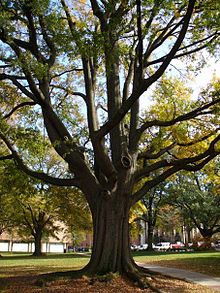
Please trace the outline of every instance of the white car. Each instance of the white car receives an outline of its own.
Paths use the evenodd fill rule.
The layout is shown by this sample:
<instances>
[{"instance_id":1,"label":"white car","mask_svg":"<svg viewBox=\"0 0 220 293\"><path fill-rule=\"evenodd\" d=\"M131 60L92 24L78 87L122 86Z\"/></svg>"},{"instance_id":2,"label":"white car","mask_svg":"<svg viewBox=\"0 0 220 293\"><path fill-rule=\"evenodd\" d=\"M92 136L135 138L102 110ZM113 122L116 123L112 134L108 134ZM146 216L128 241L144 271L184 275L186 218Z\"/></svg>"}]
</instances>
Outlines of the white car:
<instances>
[{"instance_id":1,"label":"white car","mask_svg":"<svg viewBox=\"0 0 220 293\"><path fill-rule=\"evenodd\" d=\"M142 244L138 246L138 250L146 250L148 248L148 244Z\"/></svg>"},{"instance_id":2,"label":"white car","mask_svg":"<svg viewBox=\"0 0 220 293\"><path fill-rule=\"evenodd\" d=\"M170 250L171 244L170 242L159 242L161 243L157 243L154 247L154 250L159 251L167 251L169 248Z\"/></svg>"}]
</instances>

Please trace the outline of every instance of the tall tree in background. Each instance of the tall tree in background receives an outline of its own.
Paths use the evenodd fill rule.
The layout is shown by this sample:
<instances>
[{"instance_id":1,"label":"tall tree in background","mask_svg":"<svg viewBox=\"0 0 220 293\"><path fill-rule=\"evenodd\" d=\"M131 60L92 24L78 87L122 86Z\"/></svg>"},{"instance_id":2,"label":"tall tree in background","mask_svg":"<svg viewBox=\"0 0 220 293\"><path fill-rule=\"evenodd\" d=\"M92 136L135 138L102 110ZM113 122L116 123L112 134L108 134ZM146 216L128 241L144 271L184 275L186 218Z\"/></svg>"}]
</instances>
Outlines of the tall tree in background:
<instances>
[{"instance_id":1,"label":"tall tree in background","mask_svg":"<svg viewBox=\"0 0 220 293\"><path fill-rule=\"evenodd\" d=\"M0 226L0 231L4 232L6 231L10 233L14 236L20 235L25 240L29 239L33 240L35 245L34 256L38 256L42 255L42 240L51 236L57 238L56 233L60 230L56 222L58 219L58 206L54 205L56 204L54 192L52 197L51 187L28 176L16 168L10 161L7 165L0 164L1 178L1 192L0 203L1 207Z\"/></svg>"},{"instance_id":2,"label":"tall tree in background","mask_svg":"<svg viewBox=\"0 0 220 293\"><path fill-rule=\"evenodd\" d=\"M161 184L151 189L141 200L143 204L146 208L146 212L142 215L141 219L147 223L147 241L148 245L147 250L152 251L153 249L153 233L157 222L159 209L164 203L163 197L165 197L164 193L163 195L163 191L164 187L163 184Z\"/></svg>"},{"instance_id":3,"label":"tall tree in background","mask_svg":"<svg viewBox=\"0 0 220 293\"><path fill-rule=\"evenodd\" d=\"M219 90L213 87L198 99L190 100L188 91L177 92L176 85L161 78L171 65L178 66L175 60L185 58L189 65L191 56L196 57L196 53L206 48L210 54L214 53L219 41L219 1L203 1L195 0L181 1L161 0L143 1L138 0L104 1L26 0L11 1L1 0L0 33L1 47L0 62L1 97L2 105L0 138L8 148L8 152L2 151L1 159L13 159L19 168L28 174L49 183L64 186L75 186L83 192L88 202L93 217L94 244L91 259L85 270L94 273L120 272L132 276L141 283L143 270L136 265L131 256L129 245L128 217L130 208L151 189L179 170L196 171L219 154L218 144L220 137L217 133L218 125ZM39 129L49 138L51 145L67 165L66 173L62 172L58 178L44 172L45 168L32 168L24 145L22 149L17 147L18 132L21 127ZM164 106L164 95L168 96L169 103L159 111L142 113L139 104L141 96L147 93L150 87L159 83L163 86L154 94ZM23 136L27 147L32 141L28 131ZM183 104L175 102L187 99L187 103ZM85 104L79 106L80 97ZM137 182L140 189L133 189Z\"/></svg>"},{"instance_id":4,"label":"tall tree in background","mask_svg":"<svg viewBox=\"0 0 220 293\"><path fill-rule=\"evenodd\" d=\"M4 170L2 162L1 161L0 168L0 208L1 212L0 213L0 237L4 232L12 230L13 225L14 207L13 207L11 198L8 195L6 188L7 183L4 180Z\"/></svg>"},{"instance_id":5,"label":"tall tree in background","mask_svg":"<svg viewBox=\"0 0 220 293\"><path fill-rule=\"evenodd\" d=\"M204 240L206 246L209 247L211 246L211 239L215 234L220 232L220 203L219 186L215 186L212 182L211 184L208 174L200 171L200 173L191 175L183 174L178 175L174 184L169 191L170 195L170 199L173 204L180 208L182 214L185 219L190 218L195 227L198 228L199 231Z\"/></svg>"},{"instance_id":6,"label":"tall tree in background","mask_svg":"<svg viewBox=\"0 0 220 293\"><path fill-rule=\"evenodd\" d=\"M68 239L72 239L73 245L74 247L79 245L87 235L92 237L92 223L90 210L85 198L80 190L75 188L65 187L67 188L54 186L51 191L52 194L56 196L54 204L57 206L57 213L59 218L65 225L65 234L67 235ZM90 246L91 246L91 243L86 243Z\"/></svg>"},{"instance_id":7,"label":"tall tree in background","mask_svg":"<svg viewBox=\"0 0 220 293\"><path fill-rule=\"evenodd\" d=\"M19 206L16 211L17 214L15 218L15 225L14 227L18 235L19 235L23 238L29 239L33 239L35 244L34 249L33 256L42 256L42 241L47 239L51 236L54 238L59 239L57 236L57 232L61 230L60 224L62 223L57 224L58 217L55 205L53 203L53 199L46 189L44 193L41 189L41 192L34 191L36 193L25 197L25 195L14 198Z\"/></svg>"}]
</instances>

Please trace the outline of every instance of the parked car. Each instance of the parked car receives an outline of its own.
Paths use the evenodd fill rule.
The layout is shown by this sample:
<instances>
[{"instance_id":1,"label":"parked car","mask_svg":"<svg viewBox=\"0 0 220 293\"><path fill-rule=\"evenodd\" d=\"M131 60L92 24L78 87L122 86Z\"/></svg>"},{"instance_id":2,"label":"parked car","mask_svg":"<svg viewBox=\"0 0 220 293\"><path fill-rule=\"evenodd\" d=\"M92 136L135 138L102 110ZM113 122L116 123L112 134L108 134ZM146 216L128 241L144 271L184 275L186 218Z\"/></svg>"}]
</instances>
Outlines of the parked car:
<instances>
[{"instance_id":1,"label":"parked car","mask_svg":"<svg viewBox=\"0 0 220 293\"><path fill-rule=\"evenodd\" d=\"M214 245L215 249L220 250L220 240L216 241Z\"/></svg>"},{"instance_id":2,"label":"parked car","mask_svg":"<svg viewBox=\"0 0 220 293\"><path fill-rule=\"evenodd\" d=\"M182 243L180 242L176 242L178 243L174 243L170 245L171 250L172 249L176 249L177 250L182 248L186 246Z\"/></svg>"},{"instance_id":3,"label":"parked car","mask_svg":"<svg viewBox=\"0 0 220 293\"><path fill-rule=\"evenodd\" d=\"M146 250L148 248L148 244L142 244L138 246L138 250Z\"/></svg>"},{"instance_id":4,"label":"parked car","mask_svg":"<svg viewBox=\"0 0 220 293\"><path fill-rule=\"evenodd\" d=\"M148 246L148 244L134 245L133 243L131 246L131 250L136 251L146 250Z\"/></svg>"},{"instance_id":5,"label":"parked car","mask_svg":"<svg viewBox=\"0 0 220 293\"><path fill-rule=\"evenodd\" d=\"M133 244L131 246L131 250L136 251L138 247L137 245Z\"/></svg>"},{"instance_id":6,"label":"parked car","mask_svg":"<svg viewBox=\"0 0 220 293\"><path fill-rule=\"evenodd\" d=\"M169 248L170 250L171 244L170 242L159 242L161 243L157 243L154 247L154 250L159 251L167 251Z\"/></svg>"}]
</instances>

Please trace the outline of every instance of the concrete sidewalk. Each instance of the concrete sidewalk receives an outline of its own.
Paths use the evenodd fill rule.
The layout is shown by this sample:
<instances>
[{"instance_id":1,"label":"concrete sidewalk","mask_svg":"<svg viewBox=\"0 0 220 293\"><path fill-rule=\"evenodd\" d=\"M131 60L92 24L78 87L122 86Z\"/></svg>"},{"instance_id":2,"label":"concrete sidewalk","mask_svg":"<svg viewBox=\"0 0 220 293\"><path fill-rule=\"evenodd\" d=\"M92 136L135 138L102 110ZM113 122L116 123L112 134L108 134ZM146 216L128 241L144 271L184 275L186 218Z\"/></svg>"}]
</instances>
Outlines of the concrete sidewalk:
<instances>
[{"instance_id":1,"label":"concrete sidewalk","mask_svg":"<svg viewBox=\"0 0 220 293\"><path fill-rule=\"evenodd\" d=\"M175 277L187 280L200 285L206 286L212 289L220 292L220 277L212 277L204 274L186 270L175 268L164 267L151 264L143 263L136 263L139 265L146 268L163 274L168 276Z\"/></svg>"}]
</instances>

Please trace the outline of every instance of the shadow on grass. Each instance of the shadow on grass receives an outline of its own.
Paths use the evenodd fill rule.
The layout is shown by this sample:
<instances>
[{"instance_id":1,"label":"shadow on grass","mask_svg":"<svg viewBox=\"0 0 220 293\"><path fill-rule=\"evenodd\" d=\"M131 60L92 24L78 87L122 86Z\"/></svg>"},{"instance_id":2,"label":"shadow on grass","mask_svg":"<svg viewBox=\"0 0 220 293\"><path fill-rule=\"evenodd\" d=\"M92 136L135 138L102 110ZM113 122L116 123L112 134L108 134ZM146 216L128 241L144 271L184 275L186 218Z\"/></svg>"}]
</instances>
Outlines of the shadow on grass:
<instances>
[{"instance_id":1,"label":"shadow on grass","mask_svg":"<svg viewBox=\"0 0 220 293\"><path fill-rule=\"evenodd\" d=\"M31 286L44 287L45 283L60 279L73 279L81 277L84 271L81 266L73 268L54 267L49 265L45 266L44 265L39 267L35 266L27 266L29 265L18 266L14 266L6 267L2 276L0 275L0 291L5 290L11 286L15 285L19 287L19 284L28 284ZM30 260L48 260L48 262L55 260L70 259L89 259L91 255L85 254L52 254L46 255L39 257L34 257L31 255L24 254L24 255L18 254L20 255L6 255L1 258L3 260L12 260L16 263L17 260L27 261ZM1 267L1 260L0 265Z\"/></svg>"},{"instance_id":2,"label":"shadow on grass","mask_svg":"<svg viewBox=\"0 0 220 293\"><path fill-rule=\"evenodd\" d=\"M60 279L71 278L77 278L81 275L76 271L68 271L66 272L57 272L41 274L31 274L31 276L23 275L7 277L0 278L0 292L7 289L12 286L12 287L15 285L19 287L20 283L21 285L25 284L31 286L44 287L44 286L47 282L51 282Z\"/></svg>"}]
</instances>

